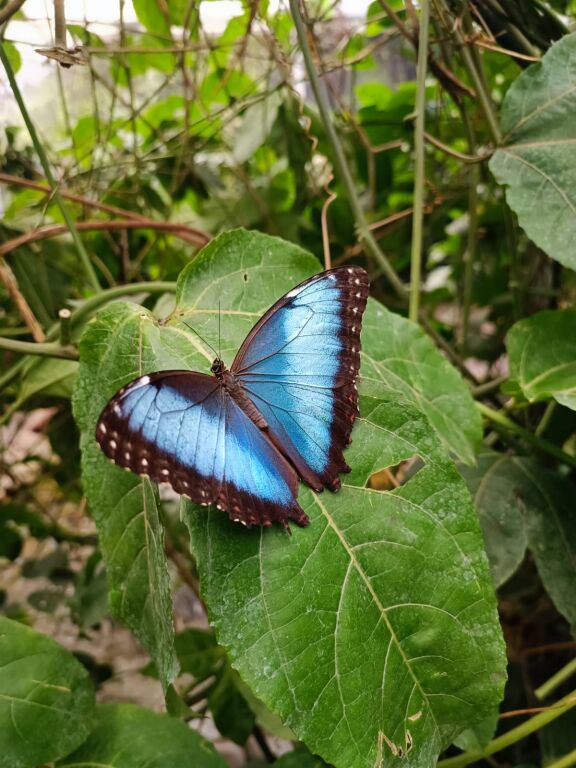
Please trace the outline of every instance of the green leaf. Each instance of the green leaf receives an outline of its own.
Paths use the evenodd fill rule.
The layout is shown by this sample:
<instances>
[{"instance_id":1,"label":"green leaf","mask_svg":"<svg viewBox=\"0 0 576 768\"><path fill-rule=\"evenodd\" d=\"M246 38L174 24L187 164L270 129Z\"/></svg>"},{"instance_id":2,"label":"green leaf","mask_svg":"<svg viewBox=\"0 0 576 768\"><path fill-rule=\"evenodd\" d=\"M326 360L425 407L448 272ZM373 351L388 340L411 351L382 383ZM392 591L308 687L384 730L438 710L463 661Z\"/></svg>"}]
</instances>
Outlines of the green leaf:
<instances>
[{"instance_id":1,"label":"green leaf","mask_svg":"<svg viewBox=\"0 0 576 768\"><path fill-rule=\"evenodd\" d=\"M372 766L381 758L390 764L407 752L404 765L433 766L440 750L460 731L493 712L501 696L504 676L504 656L481 536L467 490L423 416L405 404L363 396L360 405L362 414L346 457L353 469L341 493L318 495L303 489L299 498L312 523L306 530L295 530L290 541L282 531L239 531L222 515L196 511L188 502L182 505L210 618L241 676L270 708L277 712L310 749L338 767ZM367 479L380 468L394 465L418 453L426 466L395 493L380 493L366 488Z\"/></svg>"},{"instance_id":2,"label":"green leaf","mask_svg":"<svg viewBox=\"0 0 576 768\"><path fill-rule=\"evenodd\" d=\"M430 338L414 323L389 311L379 303L369 302L363 325L363 347L361 381L365 390L380 393L385 390L402 396L425 414L447 448L465 463L472 464L482 439L482 428L481 419L468 388L457 371L436 348Z\"/></svg>"},{"instance_id":3,"label":"green leaf","mask_svg":"<svg viewBox=\"0 0 576 768\"><path fill-rule=\"evenodd\" d=\"M575 485L557 473L545 470L534 462L515 460L523 469L525 480L523 498L526 505L526 515L528 543L544 586L558 610L563 614L571 625L572 631L576 631L576 605L574 599L576 588L576 512L574 505L576 490Z\"/></svg>"},{"instance_id":4,"label":"green leaf","mask_svg":"<svg viewBox=\"0 0 576 768\"><path fill-rule=\"evenodd\" d=\"M343 493L317 496L302 488L299 499L313 519L307 530L295 530L290 540L282 530L246 531L215 510L183 508L202 578L202 587L212 620L240 675L269 708L279 714L311 749L341 767L372 766L381 751L389 759L409 749L406 765L428 766L457 733L493 711L501 695L504 667L493 594L479 528L464 484L423 415L406 403L405 392L383 403L374 393L384 391L380 370L388 371L380 339L407 328L373 301L364 345L370 377L362 380L361 414L347 458L353 469ZM221 331L222 358L229 365L250 328L274 300L319 268L316 260L296 246L256 232L229 232L212 241L179 276L175 311L159 325L146 310L121 303L107 307L92 322L83 341L79 399L92 416L83 420L85 452L95 451L85 466L89 498L96 484L110 501L118 485L141 483L98 457L93 438L96 416L107 398L137 374L174 367L207 371ZM432 379L434 399L439 396L447 365L414 325L404 343L412 342L411 358L394 375L395 390L417 391L400 374L416 377L417 349L441 374ZM365 487L372 473L418 454L426 466L395 493L379 493ZM112 522L117 516L110 502L98 515ZM115 523L117 539L126 529L125 521ZM427 374L415 380L422 390L428 385ZM443 407L455 407L446 388Z\"/></svg>"},{"instance_id":5,"label":"green leaf","mask_svg":"<svg viewBox=\"0 0 576 768\"><path fill-rule=\"evenodd\" d=\"M49 638L7 618L0 617L0 726L0 768L34 768L65 755L84 741L91 728L94 703L94 695L88 673L72 655Z\"/></svg>"},{"instance_id":6,"label":"green leaf","mask_svg":"<svg viewBox=\"0 0 576 768\"><path fill-rule=\"evenodd\" d=\"M544 586L557 608L567 619L572 626L576 628L576 606L573 598L576 588L576 515L573 502L576 492L575 485L560 475L544 469L535 461L507 455L490 453L480 456L477 470L464 470L465 476L475 496L495 582L499 584L514 572L526 545L531 551Z\"/></svg>"},{"instance_id":7,"label":"green leaf","mask_svg":"<svg viewBox=\"0 0 576 768\"><path fill-rule=\"evenodd\" d=\"M22 63L22 59L17 47L13 44L4 40L3 39L1 43L7 56L11 66L15 74L19 71Z\"/></svg>"},{"instance_id":8,"label":"green leaf","mask_svg":"<svg viewBox=\"0 0 576 768\"><path fill-rule=\"evenodd\" d=\"M83 484L98 531L100 545L107 568L110 611L132 630L156 663L164 687L176 677L178 666L174 650L171 598L167 565L163 547L163 532L159 519L159 505L157 491L148 480L124 472L107 460L97 445L94 437L97 419L108 398L112 396L120 386L157 363L153 345L158 336L156 327L147 313L137 305L115 303L108 306L87 327L80 345L81 363L73 400L74 414L82 435L81 439Z\"/></svg>"},{"instance_id":9,"label":"green leaf","mask_svg":"<svg viewBox=\"0 0 576 768\"><path fill-rule=\"evenodd\" d=\"M150 32L155 35L168 38L170 34L170 20L169 13L163 10L168 8L168 4L161 3L156 0L133 0L133 4L136 15L141 24Z\"/></svg>"},{"instance_id":10,"label":"green leaf","mask_svg":"<svg viewBox=\"0 0 576 768\"><path fill-rule=\"evenodd\" d=\"M47 358L34 359L27 364L23 372L17 399L17 408L33 396L40 395L67 398L71 397L73 386L78 370L78 361Z\"/></svg>"},{"instance_id":11,"label":"green leaf","mask_svg":"<svg viewBox=\"0 0 576 768\"><path fill-rule=\"evenodd\" d=\"M576 311L572 310L560 311L550 310L538 313L516 323L509 331L506 340L509 358L510 378L519 384L524 395L531 402L553 398L560 404L576 411Z\"/></svg>"},{"instance_id":12,"label":"green leaf","mask_svg":"<svg viewBox=\"0 0 576 768\"><path fill-rule=\"evenodd\" d=\"M233 156L237 163L242 163L251 158L254 153L267 139L278 114L279 109L282 103L282 94L278 91L273 91L270 95L247 109L244 113L241 125L233 131Z\"/></svg>"},{"instance_id":13,"label":"green leaf","mask_svg":"<svg viewBox=\"0 0 576 768\"><path fill-rule=\"evenodd\" d=\"M493 580L495 587L499 587L514 573L524 558L527 544L524 515L525 503L522 498L521 490L525 482L525 474L510 456L487 451L479 456L475 467L459 467L473 497L480 521Z\"/></svg>"},{"instance_id":14,"label":"green leaf","mask_svg":"<svg viewBox=\"0 0 576 768\"><path fill-rule=\"evenodd\" d=\"M574 116L576 109L576 33L562 38L548 49L540 63L532 65L517 78L506 94L501 111L502 145L495 153L490 162L490 168L499 183L506 185L506 195L508 203L518 216L519 222L531 239L551 257L574 270L576 263L573 243L576 236L576 123Z\"/></svg>"},{"instance_id":15,"label":"green leaf","mask_svg":"<svg viewBox=\"0 0 576 768\"><path fill-rule=\"evenodd\" d=\"M183 722L165 715L158 714L132 704L110 704L98 706L96 727L82 746L57 765L72 768L81 768L89 765L104 768L199 768L226 768L226 764L213 747Z\"/></svg>"},{"instance_id":16,"label":"green leaf","mask_svg":"<svg viewBox=\"0 0 576 768\"><path fill-rule=\"evenodd\" d=\"M245 744L254 727L255 717L238 686L238 675L227 663L218 676L215 684L210 691L208 697L208 705L213 716L215 724L222 735L241 745Z\"/></svg>"}]
</instances>

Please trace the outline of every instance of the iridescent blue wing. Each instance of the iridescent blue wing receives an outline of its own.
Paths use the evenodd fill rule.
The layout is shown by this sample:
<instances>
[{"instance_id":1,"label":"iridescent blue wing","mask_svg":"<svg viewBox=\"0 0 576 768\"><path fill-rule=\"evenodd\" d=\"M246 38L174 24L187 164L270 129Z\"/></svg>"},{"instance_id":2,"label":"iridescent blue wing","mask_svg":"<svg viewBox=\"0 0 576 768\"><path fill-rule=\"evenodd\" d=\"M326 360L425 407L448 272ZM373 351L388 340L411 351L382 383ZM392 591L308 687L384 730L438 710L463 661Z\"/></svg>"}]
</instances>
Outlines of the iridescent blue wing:
<instances>
[{"instance_id":1,"label":"iridescent blue wing","mask_svg":"<svg viewBox=\"0 0 576 768\"><path fill-rule=\"evenodd\" d=\"M232 399L216 378L189 371L162 371L138 378L119 391L109 402L100 416L96 430L96 438L105 454L120 466L159 482L168 482L176 492L187 496L197 503L205 505L212 503L227 511L230 517L247 525L269 525L276 521L287 527L289 518L305 526L309 520L296 501L298 482L296 473L267 437Z\"/></svg>"},{"instance_id":2,"label":"iridescent blue wing","mask_svg":"<svg viewBox=\"0 0 576 768\"><path fill-rule=\"evenodd\" d=\"M304 481L317 491L326 486L335 491L340 487L339 473L349 471L342 452L350 440L351 429L358 412L355 380L360 366L360 336L362 316L366 305L369 288L368 274L359 267L341 267L319 274L296 287L279 300L262 318L247 337L230 369L240 381L249 397L267 421L270 438L294 466Z\"/></svg>"}]
</instances>

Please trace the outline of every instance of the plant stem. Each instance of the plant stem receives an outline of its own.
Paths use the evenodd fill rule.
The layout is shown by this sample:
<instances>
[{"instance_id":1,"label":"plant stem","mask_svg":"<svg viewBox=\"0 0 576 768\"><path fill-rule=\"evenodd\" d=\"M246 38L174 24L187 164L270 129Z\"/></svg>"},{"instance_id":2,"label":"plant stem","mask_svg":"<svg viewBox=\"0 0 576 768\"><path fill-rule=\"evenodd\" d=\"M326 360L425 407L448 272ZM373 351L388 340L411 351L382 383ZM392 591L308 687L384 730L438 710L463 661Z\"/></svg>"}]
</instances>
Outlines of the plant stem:
<instances>
[{"instance_id":1,"label":"plant stem","mask_svg":"<svg viewBox=\"0 0 576 768\"><path fill-rule=\"evenodd\" d=\"M569 753L565 755L561 758L553 762L547 764L547 768L568 768L576 763L576 750L574 750Z\"/></svg>"},{"instance_id":2,"label":"plant stem","mask_svg":"<svg viewBox=\"0 0 576 768\"><path fill-rule=\"evenodd\" d=\"M484 749L467 752L456 756L441 760L437 764L438 768L460 768L483 759L521 740L530 734L542 728L565 713L576 705L576 691L573 691L548 709L534 716L523 723L491 741Z\"/></svg>"},{"instance_id":3,"label":"plant stem","mask_svg":"<svg viewBox=\"0 0 576 768\"><path fill-rule=\"evenodd\" d=\"M476 405L481 414L495 424L500 426L520 436L528 443L554 457L560 462L572 467L576 467L576 457L570 455L566 453L556 445L542 438L535 435L501 413L477 401Z\"/></svg>"},{"instance_id":4,"label":"plant stem","mask_svg":"<svg viewBox=\"0 0 576 768\"><path fill-rule=\"evenodd\" d=\"M472 298L474 275L474 263L476 255L478 220L478 208L477 189L480 177L478 165L471 168L469 181L468 204L468 210L469 214L467 244L464 257L464 281L461 334L461 342L463 354L467 354L468 346L470 313L472 304Z\"/></svg>"},{"instance_id":5,"label":"plant stem","mask_svg":"<svg viewBox=\"0 0 576 768\"><path fill-rule=\"evenodd\" d=\"M420 303L421 273L422 259L424 199L426 142L425 137L426 95L426 81L430 9L430 0L422 0L419 30L419 36L417 66L417 85L415 111L416 115L414 139L415 157L415 179L414 184L411 257L411 273L409 317L413 322L418 322Z\"/></svg>"},{"instance_id":6,"label":"plant stem","mask_svg":"<svg viewBox=\"0 0 576 768\"><path fill-rule=\"evenodd\" d=\"M538 424L536 428L534 433L537 437L541 437L548 427L557 405L557 401L551 400L547 405L543 415Z\"/></svg>"},{"instance_id":7,"label":"plant stem","mask_svg":"<svg viewBox=\"0 0 576 768\"><path fill-rule=\"evenodd\" d=\"M155 282L145 282L133 283L122 286L116 286L102 291L98 294L86 299L82 305L72 312L71 317L71 323L73 327L85 319L102 306L106 304L111 300L132 294L145 293L174 293L176 290L176 282L167 282L157 281ZM57 337L59 332L59 324L52 327L47 334L47 339L53 339Z\"/></svg>"},{"instance_id":8,"label":"plant stem","mask_svg":"<svg viewBox=\"0 0 576 768\"><path fill-rule=\"evenodd\" d=\"M103 291L89 298L79 307L71 313L70 322L72 327L77 326L99 308L114 299L132 294L145 293L174 293L176 289L176 282L143 282L114 287ZM17 362L0 377L0 392L18 376L23 367L25 358ZM60 331L60 322L51 327L46 336L49 342L58 338ZM31 348L25 351L33 355L38 345L30 343Z\"/></svg>"},{"instance_id":9,"label":"plant stem","mask_svg":"<svg viewBox=\"0 0 576 768\"><path fill-rule=\"evenodd\" d=\"M356 192L354 181L348 165L342 145L333 124L328 96L325 87L316 70L299 6L299 0L290 0L290 7L296 30L299 43L312 89L317 103L327 137L333 151L335 167L345 187L349 203L353 213L360 239L363 243L366 250L377 262L397 295L403 299L407 299L407 291L385 255L372 235Z\"/></svg>"},{"instance_id":10,"label":"plant stem","mask_svg":"<svg viewBox=\"0 0 576 768\"><path fill-rule=\"evenodd\" d=\"M0 59L3 65L14 96L18 104L21 113L28 130L48 182L52 190L53 197L59 208L72 237L89 283L95 293L101 290L99 282L88 255L80 238L64 201L58 191L58 187L51 170L46 154L24 102L9 59L2 45L0 43Z\"/></svg>"},{"instance_id":11,"label":"plant stem","mask_svg":"<svg viewBox=\"0 0 576 768\"><path fill-rule=\"evenodd\" d=\"M22 341L4 338L0 338L0 349L4 349L20 353L68 359L78 359L78 353L73 347L63 347L58 343L43 343Z\"/></svg>"},{"instance_id":12,"label":"plant stem","mask_svg":"<svg viewBox=\"0 0 576 768\"><path fill-rule=\"evenodd\" d=\"M540 701L546 698L560 685L571 676L576 673L576 659L573 659L538 688L534 692L536 696Z\"/></svg>"}]
</instances>

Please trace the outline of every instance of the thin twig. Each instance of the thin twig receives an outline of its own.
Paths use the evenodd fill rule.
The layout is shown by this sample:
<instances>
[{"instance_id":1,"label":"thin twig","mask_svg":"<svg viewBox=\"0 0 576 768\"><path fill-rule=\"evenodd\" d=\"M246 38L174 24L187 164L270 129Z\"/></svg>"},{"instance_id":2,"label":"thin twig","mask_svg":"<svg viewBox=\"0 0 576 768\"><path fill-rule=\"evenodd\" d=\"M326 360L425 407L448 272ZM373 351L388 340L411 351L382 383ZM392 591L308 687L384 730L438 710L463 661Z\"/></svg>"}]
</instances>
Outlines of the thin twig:
<instances>
[{"instance_id":1,"label":"thin twig","mask_svg":"<svg viewBox=\"0 0 576 768\"><path fill-rule=\"evenodd\" d=\"M18 310L24 322L27 326L32 336L36 342L43 342L45 339L45 334L28 303L19 288L16 278L9 266L4 260L0 258L0 279Z\"/></svg>"},{"instance_id":2,"label":"thin twig","mask_svg":"<svg viewBox=\"0 0 576 768\"><path fill-rule=\"evenodd\" d=\"M186 227L175 223L154 221L150 220L146 222L129 219L122 219L118 220L90 220L77 222L76 226L79 231L105 231L135 229L152 229L167 232L186 241L190 242L187 238ZM50 225L21 235L0 245L0 256L4 255L23 245L69 233L66 225ZM197 246L197 241L191 241Z\"/></svg>"},{"instance_id":3,"label":"thin twig","mask_svg":"<svg viewBox=\"0 0 576 768\"><path fill-rule=\"evenodd\" d=\"M132 219L141 223L144 229L147 225L155 229L155 221L136 212L90 199L61 189L60 194L64 198L82 205L127 219ZM210 235L204 231L181 224L173 224L179 231L178 237L191 243L200 246L207 244L211 239ZM53 192L48 186L0 172L0 181L8 184L21 186L48 194Z\"/></svg>"}]
</instances>

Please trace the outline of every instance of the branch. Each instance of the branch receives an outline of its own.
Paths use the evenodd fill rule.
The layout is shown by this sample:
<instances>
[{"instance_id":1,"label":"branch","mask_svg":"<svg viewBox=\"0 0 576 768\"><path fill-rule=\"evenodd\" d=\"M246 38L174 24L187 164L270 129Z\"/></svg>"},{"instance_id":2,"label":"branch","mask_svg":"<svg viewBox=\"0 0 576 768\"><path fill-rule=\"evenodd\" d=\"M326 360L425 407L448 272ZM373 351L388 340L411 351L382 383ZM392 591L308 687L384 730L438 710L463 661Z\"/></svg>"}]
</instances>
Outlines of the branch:
<instances>
[{"instance_id":1,"label":"branch","mask_svg":"<svg viewBox=\"0 0 576 768\"><path fill-rule=\"evenodd\" d=\"M142 221L131 219L122 219L118 220L89 220L76 223L78 231L104 231L135 229L153 229L168 232L189 242L186 231L186 227L177 223L153 221L153 220ZM37 241L65 234L70 230L64 225L51 225L21 235L0 245L0 256L4 255L23 245ZM198 244L196 240L192 240L193 244Z\"/></svg>"},{"instance_id":2,"label":"branch","mask_svg":"<svg viewBox=\"0 0 576 768\"><path fill-rule=\"evenodd\" d=\"M12 0L12 2L9 2L5 7L0 10L0 25L5 23L14 15L15 15L22 6L26 0Z\"/></svg>"}]
</instances>

